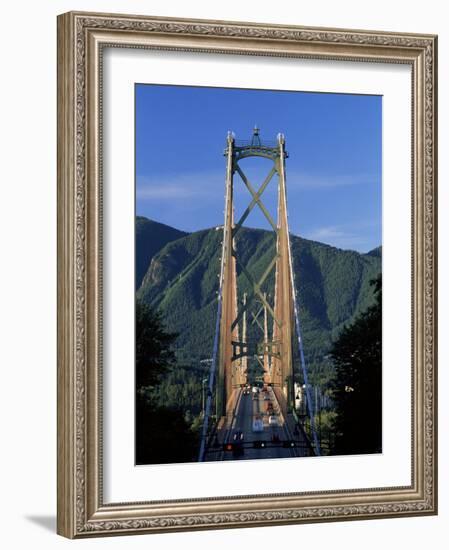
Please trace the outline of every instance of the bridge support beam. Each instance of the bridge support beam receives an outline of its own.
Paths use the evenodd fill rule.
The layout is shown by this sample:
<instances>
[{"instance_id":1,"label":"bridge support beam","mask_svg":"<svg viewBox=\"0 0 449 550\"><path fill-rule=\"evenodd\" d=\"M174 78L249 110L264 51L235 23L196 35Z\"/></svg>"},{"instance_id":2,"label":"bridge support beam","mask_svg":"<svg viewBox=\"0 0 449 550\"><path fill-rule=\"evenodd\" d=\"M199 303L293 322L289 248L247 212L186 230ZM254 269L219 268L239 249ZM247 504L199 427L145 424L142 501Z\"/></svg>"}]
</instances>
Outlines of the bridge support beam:
<instances>
[{"instance_id":1,"label":"bridge support beam","mask_svg":"<svg viewBox=\"0 0 449 550\"><path fill-rule=\"evenodd\" d=\"M294 328L293 305L293 291L290 270L290 245L288 231L286 186L285 175L285 145L283 135L278 136L279 155L277 162L277 169L279 177L278 194L277 239L277 256L275 282L275 318L283 320L281 326L273 322L273 340L280 341L280 358L274 358L273 371L273 382L276 386L281 387L288 407L294 406L293 354L292 345L292 339Z\"/></svg>"},{"instance_id":2,"label":"bridge support beam","mask_svg":"<svg viewBox=\"0 0 449 550\"><path fill-rule=\"evenodd\" d=\"M290 275L290 262L285 174L285 139L280 133L275 145L263 145L257 130L250 144L236 145L232 134L228 134L226 153L226 186L222 257L223 274L222 293L222 311L220 323L220 340L216 406L218 417L225 415L228 398L234 389L246 383L248 359L257 360L263 368L263 380L282 389L285 400L289 406L294 402L293 383L292 349L293 323L292 283ZM276 251L261 278L257 282L238 258L235 238L249 214L255 206L259 207L272 228L276 244ZM240 166L238 161L250 157L263 157L272 161L272 168L258 189L254 188ZM237 172L253 199L238 221L234 223L234 176ZM276 174L278 182L278 207L276 224L260 197ZM250 292L244 296L240 310L237 289L237 268L244 275L250 286ZM247 328L248 313L252 313L253 320L261 330L260 341L249 343ZM260 289L275 268L275 288L270 301L266 292ZM255 314L251 309L256 304L260 310ZM269 315L273 323L273 329L269 330ZM263 311L263 322L258 318ZM240 323L242 329L239 337Z\"/></svg>"},{"instance_id":3,"label":"bridge support beam","mask_svg":"<svg viewBox=\"0 0 449 550\"><path fill-rule=\"evenodd\" d=\"M237 289L236 262L233 250L235 244L233 238L234 216L233 193L233 172L234 140L231 134L228 134L227 143L227 158L225 204L222 253L223 271L222 312L220 326L219 366L218 373L216 406L217 418L226 415L227 402L232 394L233 386L240 382L240 377L232 361L233 350L232 341L238 340L238 325L233 327L233 322L237 315L238 310L237 303Z\"/></svg>"},{"instance_id":4,"label":"bridge support beam","mask_svg":"<svg viewBox=\"0 0 449 550\"><path fill-rule=\"evenodd\" d=\"M263 368L263 382L272 385L283 416L287 419L295 405L293 355L293 346L295 327L303 376L307 387L307 373L301 337L288 225L285 162L286 156L284 136L279 133L276 144L263 143L259 135L259 129L255 128L251 142L236 142L232 133L228 134L226 152L226 187L220 279L213 357L199 461L204 460L208 437L208 421L212 404L215 368L218 362L215 398L217 428L219 432L232 421L236 406L236 396L241 395L240 387L247 383L250 367L257 377L256 366ZM273 230L273 248L269 248L269 258L262 274L257 280L236 252L236 237L247 217L257 205ZM239 164L242 160L250 157L262 157L272 162L270 170L258 189L253 186ZM252 198L238 221L234 222L234 176L237 172ZM278 202L276 223L261 199L262 195L275 175L277 175ZM247 292L239 299L237 284L237 273L246 279ZM319 444L314 426L313 412L309 411L311 426L314 437L315 453L319 455ZM272 288L274 277L274 291L266 292L266 287ZM263 313L263 320L258 317Z\"/></svg>"}]
</instances>

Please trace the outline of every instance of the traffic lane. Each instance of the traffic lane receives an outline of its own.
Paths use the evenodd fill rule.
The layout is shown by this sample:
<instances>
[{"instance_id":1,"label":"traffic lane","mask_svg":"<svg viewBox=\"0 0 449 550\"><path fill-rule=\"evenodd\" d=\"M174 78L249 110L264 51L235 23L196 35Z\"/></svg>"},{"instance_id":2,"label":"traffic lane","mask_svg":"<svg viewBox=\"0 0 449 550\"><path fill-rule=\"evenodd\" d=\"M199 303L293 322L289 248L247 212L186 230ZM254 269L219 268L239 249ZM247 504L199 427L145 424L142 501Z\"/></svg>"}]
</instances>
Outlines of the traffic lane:
<instances>
[{"instance_id":1,"label":"traffic lane","mask_svg":"<svg viewBox=\"0 0 449 550\"><path fill-rule=\"evenodd\" d=\"M228 437L231 443L236 432L242 432L244 437L243 441L247 443L259 439L255 436L263 434L253 433L252 428L254 416L259 414L259 404L258 399L253 399L253 394L246 395L242 393L240 401L237 408L235 417ZM263 458L261 452L264 449L244 449L244 455L235 455L231 452L225 453L224 460L239 460L253 458Z\"/></svg>"},{"instance_id":2,"label":"traffic lane","mask_svg":"<svg viewBox=\"0 0 449 550\"><path fill-rule=\"evenodd\" d=\"M265 407L264 424L264 431L267 441L271 441L276 434L281 442L290 439L282 416L279 414L280 410L274 392L270 390L268 392L264 392L260 395L261 407L262 411ZM265 453L264 458L285 458L295 456L294 452L291 448L275 447L269 447L264 450ZM272 404L276 419L277 425L270 425L268 410L269 403ZM268 395L268 399L264 398Z\"/></svg>"},{"instance_id":3,"label":"traffic lane","mask_svg":"<svg viewBox=\"0 0 449 550\"><path fill-rule=\"evenodd\" d=\"M244 440L249 443L259 440L266 440L264 432L253 432L253 422L255 418L260 416L261 411L260 394L252 394L249 396L250 404L248 408L251 410L251 415L246 418L245 423L245 427ZM242 459L257 459L264 458L264 454L267 449L250 447L251 448L245 448L243 455L238 458Z\"/></svg>"},{"instance_id":4,"label":"traffic lane","mask_svg":"<svg viewBox=\"0 0 449 550\"><path fill-rule=\"evenodd\" d=\"M271 401L274 411L279 410L273 391L267 392L258 392L256 401L254 399L254 414L260 415L263 418L264 432L253 432L251 427L251 431L248 438L249 443L258 440L270 443L274 435L278 435L281 441L288 439L283 423L282 417L276 414L278 426L269 425L268 405ZM258 458L282 458L291 457L292 453L291 449L280 447L264 447L266 448L254 449L255 448L245 449L245 458L249 459ZM265 396L269 397L266 400Z\"/></svg>"},{"instance_id":5,"label":"traffic lane","mask_svg":"<svg viewBox=\"0 0 449 550\"><path fill-rule=\"evenodd\" d=\"M232 444L234 435L237 432L241 431L244 435L244 441L248 430L248 425L251 425L252 419L251 397L244 394L241 390L241 392L234 418L228 431L226 440ZM231 452L228 451L223 454L222 460L236 460L241 457L235 455Z\"/></svg>"},{"instance_id":6,"label":"traffic lane","mask_svg":"<svg viewBox=\"0 0 449 550\"><path fill-rule=\"evenodd\" d=\"M255 441L260 441L271 442L273 436L278 435L280 441L287 440L288 436L284 426L282 417L276 415L278 419L278 426L270 426L266 412L268 403L271 401L275 410L279 410L277 404L276 399L273 392L269 392L269 399L264 399L265 392L260 392L257 394L246 395L242 394L233 424L229 440L232 441L234 434L241 431L244 437L244 442L251 443ZM259 459L262 458L283 458L295 456L294 452L290 448L276 447L255 448L252 447L244 449L244 455L232 456L232 453L226 454L225 459L230 460ZM264 428L264 432L253 432L253 420L259 415L263 420Z\"/></svg>"}]
</instances>

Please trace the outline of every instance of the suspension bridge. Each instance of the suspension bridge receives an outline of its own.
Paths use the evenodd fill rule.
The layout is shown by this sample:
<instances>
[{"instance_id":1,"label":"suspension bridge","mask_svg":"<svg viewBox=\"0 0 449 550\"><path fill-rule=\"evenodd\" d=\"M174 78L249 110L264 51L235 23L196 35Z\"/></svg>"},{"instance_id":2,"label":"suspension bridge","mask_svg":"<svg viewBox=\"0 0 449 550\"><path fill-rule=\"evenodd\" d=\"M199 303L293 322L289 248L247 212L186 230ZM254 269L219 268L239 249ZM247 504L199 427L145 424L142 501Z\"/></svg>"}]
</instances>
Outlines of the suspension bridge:
<instances>
[{"instance_id":1,"label":"suspension bridge","mask_svg":"<svg viewBox=\"0 0 449 550\"><path fill-rule=\"evenodd\" d=\"M286 457L320 455L320 448L314 421L313 404L302 341L297 295L290 242L287 207L285 136L279 133L275 142L262 141L259 128L255 127L249 141L237 141L232 132L228 133L225 152L226 171L224 221L216 321L202 426L199 461ZM261 211L272 232L273 244L264 257L263 269L256 274L250 270L238 248L239 233L248 217L256 207ZM244 172L245 159L268 160L269 171L257 187ZM235 219L235 188L236 184L245 186L251 198L239 219ZM261 198L270 185L277 185L277 214L273 216ZM299 378L304 383L300 386L302 398L306 403L307 419L297 417L296 408ZM237 284L243 277L244 281L240 290Z\"/></svg>"}]
</instances>

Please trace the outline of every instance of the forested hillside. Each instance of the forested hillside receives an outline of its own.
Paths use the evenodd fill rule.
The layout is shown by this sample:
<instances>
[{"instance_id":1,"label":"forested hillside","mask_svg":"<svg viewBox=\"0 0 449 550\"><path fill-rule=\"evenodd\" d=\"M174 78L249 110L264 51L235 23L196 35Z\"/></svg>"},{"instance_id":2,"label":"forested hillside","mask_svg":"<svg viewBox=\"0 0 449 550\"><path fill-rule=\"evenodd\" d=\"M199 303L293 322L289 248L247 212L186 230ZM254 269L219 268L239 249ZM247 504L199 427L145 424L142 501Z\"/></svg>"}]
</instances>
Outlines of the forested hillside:
<instances>
[{"instance_id":1,"label":"forested hillside","mask_svg":"<svg viewBox=\"0 0 449 550\"><path fill-rule=\"evenodd\" d=\"M141 216L137 216L135 228L136 245L136 264L135 269L136 285L136 289L138 289L153 257L161 248L169 242L187 235L187 233L178 230L169 226L153 221Z\"/></svg>"},{"instance_id":2,"label":"forested hillside","mask_svg":"<svg viewBox=\"0 0 449 550\"><path fill-rule=\"evenodd\" d=\"M178 333L176 344L178 366L160 386L161 400L170 400L170 396L186 409L198 411L201 394L201 380L207 372L206 360L211 357L217 304L218 279L222 234L221 230L213 228L192 233L162 245L150 260L137 295L138 299L160 310L167 330ZM368 282L381 271L381 248L366 254L338 249L324 244L292 236L291 240L293 261L297 287L305 353L312 382L325 385L332 376L332 368L328 356L330 346L345 325L373 302L373 293ZM243 228L239 232L236 245L241 261L256 280L262 275L274 250L275 243L272 232L257 229ZM244 274L238 271L238 287L240 296L249 286ZM274 287L274 270L264 284L268 293ZM151 239L156 242L157 236L152 234Z\"/></svg>"}]
</instances>

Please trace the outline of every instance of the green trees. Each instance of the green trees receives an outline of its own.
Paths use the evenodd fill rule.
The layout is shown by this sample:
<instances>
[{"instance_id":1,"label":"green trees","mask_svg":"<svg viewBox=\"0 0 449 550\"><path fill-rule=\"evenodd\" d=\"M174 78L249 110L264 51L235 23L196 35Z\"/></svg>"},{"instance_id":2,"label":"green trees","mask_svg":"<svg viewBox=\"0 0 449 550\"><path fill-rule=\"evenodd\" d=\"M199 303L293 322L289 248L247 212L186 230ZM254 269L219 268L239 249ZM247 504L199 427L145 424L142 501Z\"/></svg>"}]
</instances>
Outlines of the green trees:
<instances>
[{"instance_id":1,"label":"green trees","mask_svg":"<svg viewBox=\"0 0 449 550\"><path fill-rule=\"evenodd\" d=\"M375 303L358 316L352 324L343 329L338 339L333 345L330 355L335 366L334 397L337 415L334 425L335 433L335 443L334 454L354 454L377 453L382 451L382 317L381 280L380 276L370 282L374 288Z\"/></svg>"},{"instance_id":2,"label":"green trees","mask_svg":"<svg viewBox=\"0 0 449 550\"><path fill-rule=\"evenodd\" d=\"M197 450L197 438L186 421L182 410L176 407L160 406L155 398L155 391L158 386L176 365L172 346L176 338L176 334L166 332L162 323L160 315L145 304L136 300L136 464L143 464L177 462L187 462L196 460Z\"/></svg>"},{"instance_id":3,"label":"green trees","mask_svg":"<svg viewBox=\"0 0 449 550\"><path fill-rule=\"evenodd\" d=\"M136 405L136 464L154 464L188 462L196 461L198 452L198 443L196 435L191 429L180 410L173 408L157 406L151 401L138 395Z\"/></svg>"},{"instance_id":4,"label":"green trees","mask_svg":"<svg viewBox=\"0 0 449 550\"><path fill-rule=\"evenodd\" d=\"M362 323L372 324L376 305L380 307L380 280L376 294L369 282L382 269L381 248L362 254L291 236L293 268L297 276L299 308L306 361L309 371L309 382L324 392L333 392L335 400L329 400L329 419L321 411L322 429L332 435L337 432L337 453L373 452L380 449L380 377L376 373L376 368L380 369L380 309L378 317L378 331L366 328ZM138 218L144 227L141 244L152 237L151 250L143 250L136 241L136 254L146 266L146 273L137 292L138 301L147 304L156 320L149 318L146 310L146 321L137 337L137 385L151 410L158 408L174 410L183 418L192 433L197 433L202 405L202 381L208 374L213 345L220 264L222 232L212 228L177 237L172 233L166 241L150 227L157 222ZM243 227L237 235L237 248L244 264L256 280L265 272L267 258L272 255L275 242L272 234L263 230ZM371 369L368 354L371 345L366 338L378 339L379 364ZM249 288L245 276L238 270L238 287L240 296ZM275 277L273 272L266 280L262 291L272 292ZM356 346L359 364L352 364L347 360L352 346ZM259 337L258 326L249 322L248 338ZM146 331L151 335L161 337L145 348ZM340 412L332 431L334 401ZM329 352L336 339L334 362L330 360ZM161 319L166 328L159 334L156 326L161 326ZM333 382L338 364L340 369L337 381ZM166 333L178 333L176 341ZM302 377L299 373L295 380L302 384ZM138 308L137 317L143 313ZM357 382L360 371L361 380Z\"/></svg>"},{"instance_id":5,"label":"green trees","mask_svg":"<svg viewBox=\"0 0 449 550\"><path fill-rule=\"evenodd\" d=\"M176 339L177 335L173 333L167 333L164 329L160 313L153 310L146 304L136 301L136 384L138 388L151 386L155 386L168 372L174 364L175 357L171 347Z\"/></svg>"},{"instance_id":6,"label":"green trees","mask_svg":"<svg viewBox=\"0 0 449 550\"><path fill-rule=\"evenodd\" d=\"M213 228L195 232L163 244L148 264L146 274L137 293L138 299L161 311L164 323L169 331L179 333L176 343L176 354L180 364L196 366L202 360L209 359L212 353L220 267L222 232ZM332 343L339 335L342 328L374 302L369 282L381 269L380 249L369 254L361 254L354 251L341 250L291 235L293 266L296 276L302 332L307 363L310 367L310 374L321 387L329 378L328 361L326 357ZM236 236L236 246L242 262L256 281L262 276L274 252L275 240L272 233L259 229L243 227ZM238 269L238 289L240 297L250 289L245 274ZM262 287L262 292L274 293L274 269ZM248 338L258 338L260 332L256 324L248 323ZM140 248L136 248L136 258L142 254Z\"/></svg>"},{"instance_id":7,"label":"green trees","mask_svg":"<svg viewBox=\"0 0 449 550\"><path fill-rule=\"evenodd\" d=\"M161 223L156 222L140 216L136 216L135 232L136 242L136 267L135 271L136 283L136 290L140 286L153 256L168 243L186 235L186 233Z\"/></svg>"}]
</instances>

